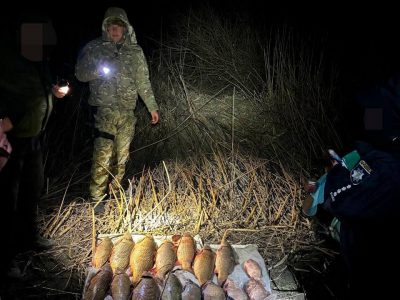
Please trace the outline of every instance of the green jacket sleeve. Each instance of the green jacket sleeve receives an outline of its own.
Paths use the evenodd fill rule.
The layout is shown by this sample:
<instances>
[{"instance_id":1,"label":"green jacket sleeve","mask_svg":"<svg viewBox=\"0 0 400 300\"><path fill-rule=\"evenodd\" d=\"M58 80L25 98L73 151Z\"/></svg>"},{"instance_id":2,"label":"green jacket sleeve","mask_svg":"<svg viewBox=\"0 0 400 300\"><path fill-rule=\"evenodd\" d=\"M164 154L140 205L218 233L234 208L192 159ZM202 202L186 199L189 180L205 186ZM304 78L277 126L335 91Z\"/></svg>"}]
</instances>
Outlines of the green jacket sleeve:
<instances>
[{"instance_id":1,"label":"green jacket sleeve","mask_svg":"<svg viewBox=\"0 0 400 300\"><path fill-rule=\"evenodd\" d=\"M138 93L143 100L149 112L155 111L159 109L159 108L155 99L149 77L149 72L147 62L143 52L141 48L138 52L136 73L137 87Z\"/></svg>"}]
</instances>

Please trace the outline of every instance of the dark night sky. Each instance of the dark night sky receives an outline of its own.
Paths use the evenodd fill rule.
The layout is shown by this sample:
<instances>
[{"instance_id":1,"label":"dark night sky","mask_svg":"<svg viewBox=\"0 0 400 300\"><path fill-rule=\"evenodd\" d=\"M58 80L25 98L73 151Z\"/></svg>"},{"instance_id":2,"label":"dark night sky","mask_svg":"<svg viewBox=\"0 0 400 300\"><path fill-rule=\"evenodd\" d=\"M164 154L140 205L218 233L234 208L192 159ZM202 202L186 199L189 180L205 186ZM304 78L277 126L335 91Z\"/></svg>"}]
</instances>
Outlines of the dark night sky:
<instances>
[{"instance_id":1,"label":"dark night sky","mask_svg":"<svg viewBox=\"0 0 400 300\"><path fill-rule=\"evenodd\" d=\"M213 0L209 5L219 12L226 14L244 14L261 27L278 26L285 24L306 35L313 36L324 41L327 56L335 60L343 70L343 73L350 77L378 77L394 70L400 69L400 40L399 35L400 23L397 9L380 2L378 7L376 3L368 6L365 2L356 6L333 1L316 4L296 1L296 5L288 1L271 2L263 0ZM148 54L149 38L157 38L161 30L161 23L165 29L176 20L175 13L179 12L183 13L191 9L195 11L207 1L179 0L164 1L158 0L147 0L142 2L131 0L127 1L108 1L96 2L61 1L53 2L49 5L39 4L39 8L45 11L51 16L58 35L58 60L65 60L64 67L68 69L73 64L79 50L86 42L100 35L101 22L106 8L110 6L120 6L126 10L129 18L135 29L139 42ZM18 2L14 10L37 8L37 4L26 5ZM12 18L13 14L3 10L1 20Z\"/></svg>"}]
</instances>

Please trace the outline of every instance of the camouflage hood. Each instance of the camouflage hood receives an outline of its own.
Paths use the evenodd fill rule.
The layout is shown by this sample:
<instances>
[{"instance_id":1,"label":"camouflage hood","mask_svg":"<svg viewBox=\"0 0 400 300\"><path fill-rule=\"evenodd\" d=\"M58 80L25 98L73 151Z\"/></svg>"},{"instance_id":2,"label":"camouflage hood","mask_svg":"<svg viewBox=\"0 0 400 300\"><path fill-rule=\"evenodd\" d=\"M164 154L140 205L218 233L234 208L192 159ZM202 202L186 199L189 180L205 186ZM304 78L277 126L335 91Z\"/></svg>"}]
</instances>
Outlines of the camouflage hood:
<instances>
[{"instance_id":1,"label":"camouflage hood","mask_svg":"<svg viewBox=\"0 0 400 300\"><path fill-rule=\"evenodd\" d=\"M107 32L107 21L112 18L117 18L122 20L126 25L127 30L125 34L125 40L129 40L131 44L137 44L136 36L133 28L129 21L126 13L124 9L116 7L111 7L109 8L108 8L105 14L102 24L102 36L104 40L109 40Z\"/></svg>"}]
</instances>

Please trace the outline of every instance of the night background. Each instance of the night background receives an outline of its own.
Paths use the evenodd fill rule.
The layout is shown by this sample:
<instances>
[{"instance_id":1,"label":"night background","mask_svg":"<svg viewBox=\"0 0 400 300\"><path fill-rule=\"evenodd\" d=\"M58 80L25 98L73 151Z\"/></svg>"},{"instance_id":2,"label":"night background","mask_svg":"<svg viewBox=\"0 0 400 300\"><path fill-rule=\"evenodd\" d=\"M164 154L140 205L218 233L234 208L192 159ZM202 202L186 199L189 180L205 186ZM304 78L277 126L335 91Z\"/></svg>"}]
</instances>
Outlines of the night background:
<instances>
[{"instance_id":1,"label":"night background","mask_svg":"<svg viewBox=\"0 0 400 300\"><path fill-rule=\"evenodd\" d=\"M172 229L181 232L196 225L196 232L215 243L229 227L263 230L273 225L296 229L265 233L232 236L232 242L257 243L263 253L266 262L271 266L286 256L285 262L300 281L297 288L289 288L293 292L306 292L308 299L342 299L344 287L343 264L337 256L338 245L328 237L326 224L318 221L314 223L297 216L303 198L302 179L322 175L322 167L318 164L322 150L333 146L341 155L349 150L358 137L361 117L354 98L360 90L384 83L400 70L399 17L394 5L327 2L317 4L261 1L204 1L177 1L152 1L54 2L48 5L21 4L10 10L1 10L1 31L9 33L19 13L36 12L50 16L57 33L57 44L52 53L50 61L54 78L64 78L70 82L71 93L56 104L45 135L45 156L47 181L41 220L45 235L59 242L59 248L40 260L43 271L63 265L67 273L60 282L47 285L59 293L50 294L49 289L37 289L38 282L16 282L16 287L36 299L50 298L55 299L78 299L83 285L85 268L90 262L92 221L87 199L92 147L91 115L87 99L89 94L88 85L76 80L74 70L79 52L85 44L101 35L101 25L106 8L116 6L125 9L149 64L151 80L160 109L161 123L151 129L145 105L139 103L137 110L138 121L125 179L129 180L138 198L156 194L160 198L169 195L171 189L166 182L162 161L169 161L174 195L194 211L185 212L177 205L182 215L193 216L197 220L185 220L173 227L164 226L168 219L159 218L154 221L139 218L134 225L138 232L152 231L171 234ZM115 219L103 217L97 225L97 233L123 232L133 224L115 225ZM206 201L193 208L192 194ZM160 215L176 207L160 205ZM39 278L43 275L37 267L30 275ZM238 211L242 212L244 219L235 223ZM147 212L157 208L158 204L142 208ZM257 205L268 214L254 213ZM213 184L218 186L215 197ZM109 216L116 214L110 207ZM63 263L56 262L61 256ZM266 201L260 204L258 198Z\"/></svg>"}]
</instances>

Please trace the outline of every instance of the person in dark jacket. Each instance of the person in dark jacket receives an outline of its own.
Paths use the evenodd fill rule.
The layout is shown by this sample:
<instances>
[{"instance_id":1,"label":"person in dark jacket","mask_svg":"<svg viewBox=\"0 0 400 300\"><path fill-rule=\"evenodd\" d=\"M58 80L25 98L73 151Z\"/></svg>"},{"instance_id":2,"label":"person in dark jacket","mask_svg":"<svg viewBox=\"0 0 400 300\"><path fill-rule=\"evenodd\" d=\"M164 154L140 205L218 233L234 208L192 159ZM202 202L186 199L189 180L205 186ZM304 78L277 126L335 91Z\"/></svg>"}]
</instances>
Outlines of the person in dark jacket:
<instances>
[{"instance_id":1,"label":"person in dark jacket","mask_svg":"<svg viewBox=\"0 0 400 300\"><path fill-rule=\"evenodd\" d=\"M99 212L101 212L105 202L99 202L107 195L109 183L116 189L121 188L121 181L125 173L125 166L129 156L129 148L134 135L136 120L134 112L139 94L151 115L151 125L159 122L158 106L154 96L149 77L148 65L142 49L137 43L134 30L128 19L126 13L122 8L110 7L106 12L102 24L102 36L88 43L81 52L76 65L76 78L83 82L89 82L90 94L89 103L95 111L95 126L96 132L91 173L90 192L90 198L99 204L95 208L100 207Z\"/></svg>"},{"instance_id":2,"label":"person in dark jacket","mask_svg":"<svg viewBox=\"0 0 400 300\"><path fill-rule=\"evenodd\" d=\"M366 143L359 142L354 150L342 158L336 154L331 155L331 164L326 173L313 185L307 185L307 191L311 193L304 201L302 209L303 214L311 217L315 215L319 206L335 217L340 223L339 237L341 254L346 265L348 274L349 289L348 293L349 299L386 299L395 292L393 289L396 283L396 278L391 275L400 267L397 257L396 238L398 234L400 215L400 160L389 152L380 150Z\"/></svg>"},{"instance_id":3,"label":"person in dark jacket","mask_svg":"<svg viewBox=\"0 0 400 300\"><path fill-rule=\"evenodd\" d=\"M50 20L44 16L31 15L21 19L16 31L11 31L10 37L0 49L0 58L2 71L0 77L0 117L2 121L2 128L6 132L13 149L8 162L0 173L0 186L2 207L0 219L4 234L3 238L7 245L4 249L7 253L1 261L2 272L13 255L24 250L46 247L50 244L39 235L36 222L36 213L44 182L44 170L42 156L41 136L45 128L53 107L53 97L63 98L67 92L52 81L48 65L48 48L55 45L56 36ZM18 36L17 41L13 40L13 36Z\"/></svg>"}]
</instances>

